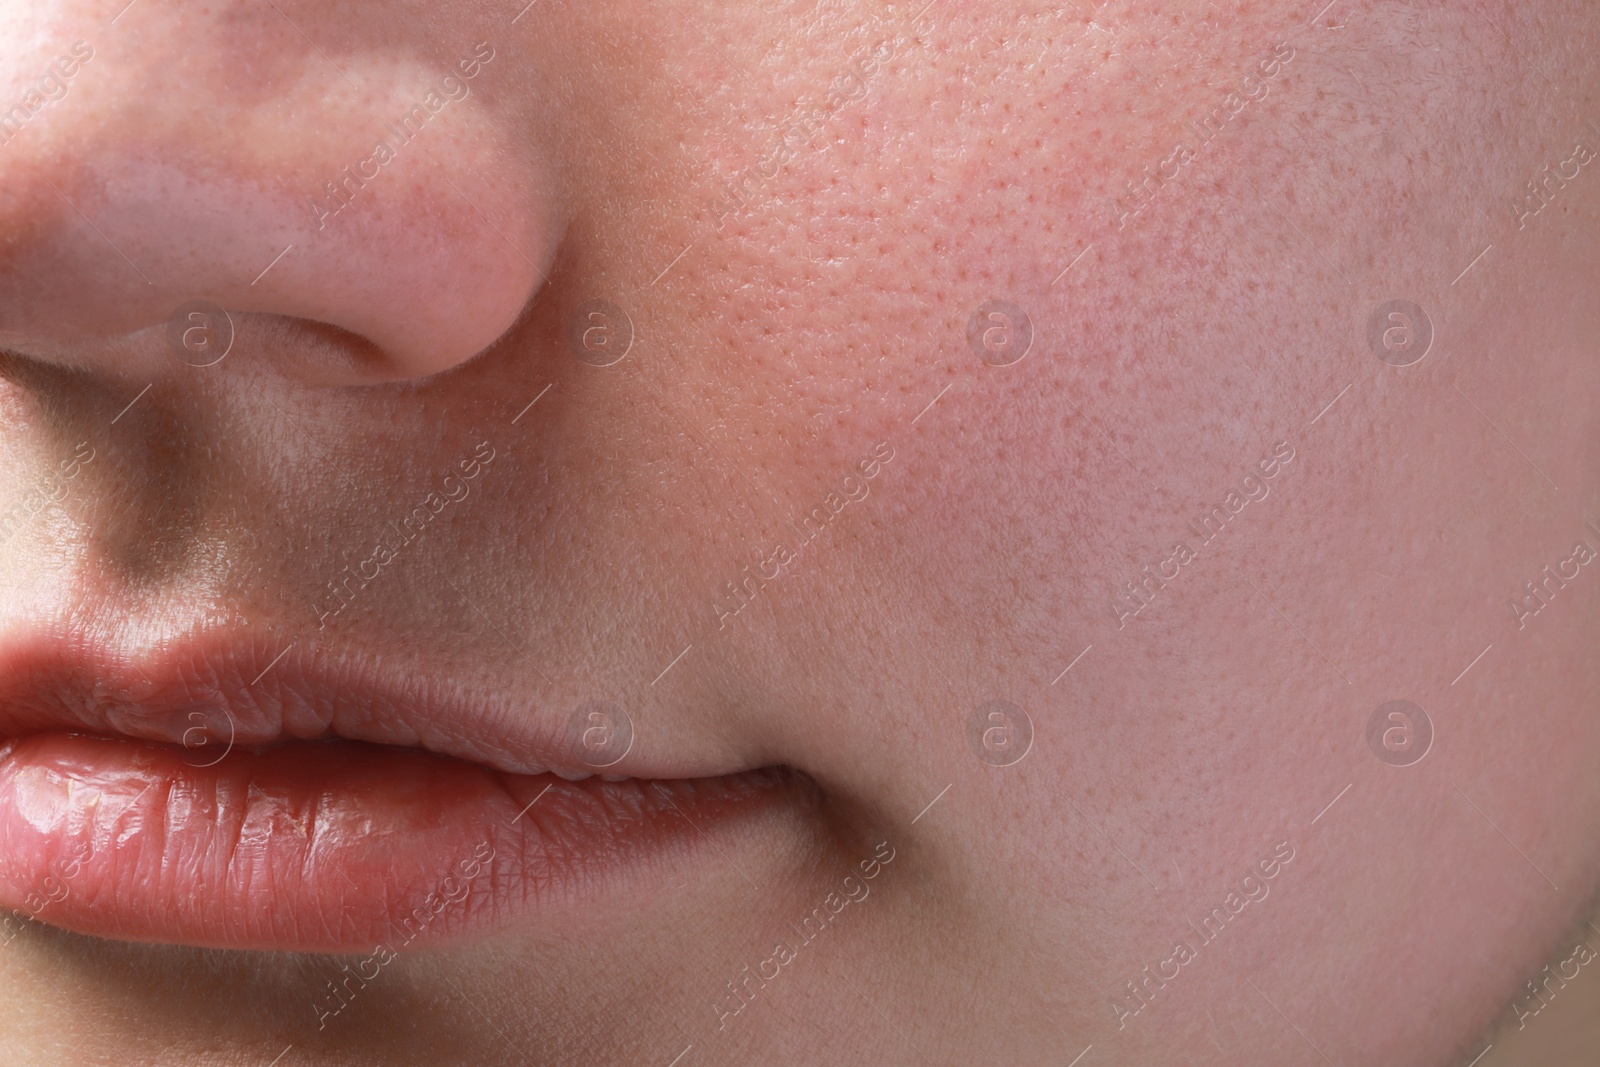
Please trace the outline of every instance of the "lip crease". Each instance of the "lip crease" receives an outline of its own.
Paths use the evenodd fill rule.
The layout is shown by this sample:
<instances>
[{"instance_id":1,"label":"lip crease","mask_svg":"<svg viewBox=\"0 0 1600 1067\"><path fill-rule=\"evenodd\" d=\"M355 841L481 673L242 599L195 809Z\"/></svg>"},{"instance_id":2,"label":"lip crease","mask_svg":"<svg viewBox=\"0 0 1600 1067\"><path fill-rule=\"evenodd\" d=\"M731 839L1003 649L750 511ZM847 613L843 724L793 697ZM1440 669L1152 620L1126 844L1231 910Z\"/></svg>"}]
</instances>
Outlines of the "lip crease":
<instances>
[{"instance_id":1,"label":"lip crease","mask_svg":"<svg viewBox=\"0 0 1600 1067\"><path fill-rule=\"evenodd\" d=\"M138 661L60 641L9 642L0 652L0 812L0 904L70 930L112 938L226 948L365 953L374 946L471 939L513 922L538 927L566 923L608 892L659 887L659 861L698 850L730 824L796 798L803 780L785 769L689 768L671 761L648 766L631 753L600 777L550 725L403 680L384 688L367 666L320 665L307 653L279 658L211 636L165 647L159 658Z\"/></svg>"}]
</instances>

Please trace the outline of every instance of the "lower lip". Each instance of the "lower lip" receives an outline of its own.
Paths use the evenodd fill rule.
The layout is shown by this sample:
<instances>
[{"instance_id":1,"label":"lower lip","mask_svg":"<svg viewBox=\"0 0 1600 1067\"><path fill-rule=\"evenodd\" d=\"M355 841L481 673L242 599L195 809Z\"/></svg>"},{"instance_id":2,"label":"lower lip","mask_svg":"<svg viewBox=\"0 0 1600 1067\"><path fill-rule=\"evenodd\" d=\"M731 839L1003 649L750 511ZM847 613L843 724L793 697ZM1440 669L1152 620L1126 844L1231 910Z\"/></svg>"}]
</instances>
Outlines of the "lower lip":
<instances>
[{"instance_id":1,"label":"lower lip","mask_svg":"<svg viewBox=\"0 0 1600 1067\"><path fill-rule=\"evenodd\" d=\"M539 923L639 876L638 884L665 850L699 848L700 837L789 795L795 779L776 771L677 781L568 781L552 775L513 775L429 753L344 742L297 743L258 751L236 750L214 765L197 768L193 751L154 743L70 734L39 734L12 740L0 748L0 904L60 927L109 938L227 948L345 952L472 936L510 921Z\"/></svg>"}]
</instances>

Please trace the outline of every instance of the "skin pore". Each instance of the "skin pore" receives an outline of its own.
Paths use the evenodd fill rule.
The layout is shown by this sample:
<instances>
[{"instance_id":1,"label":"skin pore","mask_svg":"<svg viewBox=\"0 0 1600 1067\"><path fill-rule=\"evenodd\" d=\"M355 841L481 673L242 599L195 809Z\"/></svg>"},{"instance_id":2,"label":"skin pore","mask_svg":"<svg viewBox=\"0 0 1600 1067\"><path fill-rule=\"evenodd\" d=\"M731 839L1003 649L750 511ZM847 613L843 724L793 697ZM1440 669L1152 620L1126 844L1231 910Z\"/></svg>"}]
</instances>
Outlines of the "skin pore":
<instances>
[{"instance_id":1,"label":"skin pore","mask_svg":"<svg viewBox=\"0 0 1600 1067\"><path fill-rule=\"evenodd\" d=\"M1467 1064L1508 1025L1543 967L1569 960L1600 884L1600 660L1600 507L1600 365L1593 357L1600 192L1595 18L1585 4L1207 3L703 2L372 3L12 2L0 6L4 96L25 114L0 132L0 510L0 638L43 624L154 649L219 620L328 661L359 658L557 732L599 699L628 709L636 757L689 778L789 766L804 788L650 861L647 878L601 884L555 923L510 917L491 934L371 959L114 941L19 919L0 947L0 1058L18 1063L323 1064L796 1063ZM484 441L494 456L416 541L348 586L342 575ZM236 333L225 360L203 368L175 359L166 334L175 307L204 298L229 309ZM1432 742L1415 763L1394 751L1422 721L1374 715L1393 700L1425 712ZM1588 966L1522 1030L1557 1035L1557 1012L1599 981Z\"/></svg>"}]
</instances>

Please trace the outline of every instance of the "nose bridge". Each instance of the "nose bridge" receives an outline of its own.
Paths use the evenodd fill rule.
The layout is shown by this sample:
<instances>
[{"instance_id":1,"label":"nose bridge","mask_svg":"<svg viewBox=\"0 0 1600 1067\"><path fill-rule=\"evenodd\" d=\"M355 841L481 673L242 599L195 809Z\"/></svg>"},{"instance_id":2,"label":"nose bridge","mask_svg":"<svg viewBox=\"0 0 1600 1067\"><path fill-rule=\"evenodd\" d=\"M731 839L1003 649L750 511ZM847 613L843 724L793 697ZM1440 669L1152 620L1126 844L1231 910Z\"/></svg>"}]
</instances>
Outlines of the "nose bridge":
<instances>
[{"instance_id":1,"label":"nose bridge","mask_svg":"<svg viewBox=\"0 0 1600 1067\"><path fill-rule=\"evenodd\" d=\"M394 49L342 55L338 64L300 34L233 28L257 39L232 40L212 54L253 56L278 89L268 95L246 75L204 61L209 23L200 18L176 41L164 34L135 48L65 38L30 52L0 103L0 340L24 352L66 347L91 362L106 340L164 324L184 303L206 298L232 311L277 314L332 325L368 340L382 355L371 376L393 378L433 374L474 355L512 324L545 274L554 251L548 185L529 146L515 144L483 90L504 60L489 42L461 45L453 60Z\"/></svg>"}]
</instances>

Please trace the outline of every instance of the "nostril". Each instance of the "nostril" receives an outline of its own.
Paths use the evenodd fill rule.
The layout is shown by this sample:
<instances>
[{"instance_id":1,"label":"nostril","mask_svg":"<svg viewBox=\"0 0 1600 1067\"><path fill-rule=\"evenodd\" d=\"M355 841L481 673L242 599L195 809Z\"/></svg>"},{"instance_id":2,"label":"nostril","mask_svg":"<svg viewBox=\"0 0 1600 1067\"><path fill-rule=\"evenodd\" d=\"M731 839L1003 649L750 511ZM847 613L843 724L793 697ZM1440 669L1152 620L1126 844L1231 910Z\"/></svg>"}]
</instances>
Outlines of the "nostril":
<instances>
[{"instance_id":1,"label":"nostril","mask_svg":"<svg viewBox=\"0 0 1600 1067\"><path fill-rule=\"evenodd\" d=\"M298 332L302 340L299 348L302 376L316 375L328 384L344 384L370 381L381 373L386 361L385 352L368 338L327 323L307 321L298 323Z\"/></svg>"},{"instance_id":2,"label":"nostril","mask_svg":"<svg viewBox=\"0 0 1600 1067\"><path fill-rule=\"evenodd\" d=\"M4 148L0 158L0 342L29 354L69 350L124 374L153 370L130 358L120 339L167 330L175 311L190 302L208 300L274 336L266 354L311 381L342 384L427 377L457 365L489 347L518 321L549 272L559 238L550 163L527 139L526 127L497 112L486 84L502 67L478 56L470 93L465 73L374 55L369 72L347 67L358 84L392 86L353 106L331 111L316 63L293 104L228 90L193 96L147 123L131 124L94 89ZM312 211L330 176L347 174L352 195ZM371 146L384 138L400 145L377 165ZM101 82L130 73L104 68ZM178 366L160 344L166 369Z\"/></svg>"},{"instance_id":3,"label":"nostril","mask_svg":"<svg viewBox=\"0 0 1600 1067\"><path fill-rule=\"evenodd\" d=\"M272 361L282 365L297 377L315 384L333 386L366 384L395 377L390 368L392 362L388 354L369 338L329 323L274 315L236 316L241 330L249 330L249 350L253 353L272 354Z\"/></svg>"},{"instance_id":4,"label":"nostril","mask_svg":"<svg viewBox=\"0 0 1600 1067\"><path fill-rule=\"evenodd\" d=\"M165 327L164 352L193 368L203 371L217 366L236 352L235 363L270 364L310 383L331 386L364 385L393 378L390 355L369 338L329 323L281 315L231 311L210 300L188 301L175 310Z\"/></svg>"}]
</instances>

